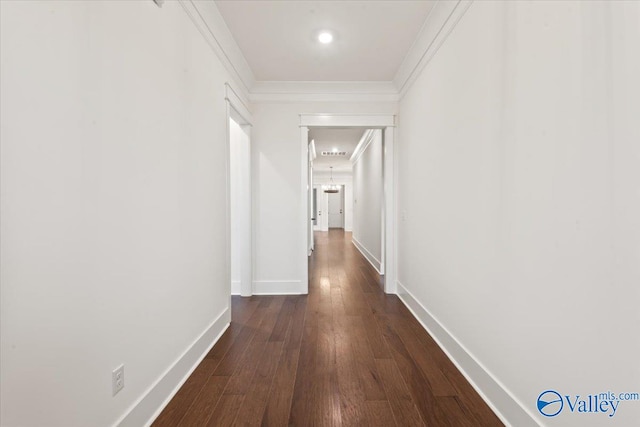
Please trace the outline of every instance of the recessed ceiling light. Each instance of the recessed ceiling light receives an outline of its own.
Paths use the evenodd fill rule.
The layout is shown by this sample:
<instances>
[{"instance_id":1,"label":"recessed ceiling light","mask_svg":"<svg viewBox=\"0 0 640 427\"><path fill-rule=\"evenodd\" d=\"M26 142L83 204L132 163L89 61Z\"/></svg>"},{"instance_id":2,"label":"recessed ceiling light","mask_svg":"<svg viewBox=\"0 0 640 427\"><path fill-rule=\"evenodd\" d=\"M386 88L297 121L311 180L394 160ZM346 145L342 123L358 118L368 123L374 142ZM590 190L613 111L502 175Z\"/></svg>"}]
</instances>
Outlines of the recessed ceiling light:
<instances>
[{"instance_id":1,"label":"recessed ceiling light","mask_svg":"<svg viewBox=\"0 0 640 427\"><path fill-rule=\"evenodd\" d=\"M334 147L332 151L334 152L338 152L338 149Z\"/></svg>"},{"instance_id":2,"label":"recessed ceiling light","mask_svg":"<svg viewBox=\"0 0 640 427\"><path fill-rule=\"evenodd\" d=\"M333 36L330 32L326 31L321 31L318 36L318 39L321 43L326 44L331 43L333 40Z\"/></svg>"}]
</instances>

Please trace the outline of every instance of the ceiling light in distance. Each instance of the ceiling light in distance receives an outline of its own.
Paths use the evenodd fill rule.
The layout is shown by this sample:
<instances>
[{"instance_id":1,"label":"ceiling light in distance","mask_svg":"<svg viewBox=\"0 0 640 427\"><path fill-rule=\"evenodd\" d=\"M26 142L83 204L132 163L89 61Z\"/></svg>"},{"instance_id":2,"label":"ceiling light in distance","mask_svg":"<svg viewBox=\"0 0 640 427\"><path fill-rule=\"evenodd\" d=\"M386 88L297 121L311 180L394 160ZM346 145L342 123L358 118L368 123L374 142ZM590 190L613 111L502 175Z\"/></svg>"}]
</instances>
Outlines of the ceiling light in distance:
<instances>
[{"instance_id":1,"label":"ceiling light in distance","mask_svg":"<svg viewBox=\"0 0 640 427\"><path fill-rule=\"evenodd\" d=\"M330 32L326 31L322 31L318 36L318 39L321 43L326 44L331 43L333 40L333 36Z\"/></svg>"}]
</instances>

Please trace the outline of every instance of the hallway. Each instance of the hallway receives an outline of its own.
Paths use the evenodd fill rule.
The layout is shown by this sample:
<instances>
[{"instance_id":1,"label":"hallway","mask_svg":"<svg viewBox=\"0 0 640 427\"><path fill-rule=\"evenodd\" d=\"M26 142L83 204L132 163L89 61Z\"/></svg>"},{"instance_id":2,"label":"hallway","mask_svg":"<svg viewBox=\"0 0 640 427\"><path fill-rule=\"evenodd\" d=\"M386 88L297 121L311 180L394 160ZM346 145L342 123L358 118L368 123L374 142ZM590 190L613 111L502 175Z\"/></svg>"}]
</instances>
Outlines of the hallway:
<instances>
[{"instance_id":1,"label":"hallway","mask_svg":"<svg viewBox=\"0 0 640 427\"><path fill-rule=\"evenodd\" d=\"M254 296L249 298L233 297L233 319L229 328L155 421L154 426L294 425L299 426L361 425L372 426L497 426L502 424L396 296L383 294L379 276L351 243L351 235L340 230L316 233L315 251L310 258L310 283L308 296Z\"/></svg>"}]
</instances>

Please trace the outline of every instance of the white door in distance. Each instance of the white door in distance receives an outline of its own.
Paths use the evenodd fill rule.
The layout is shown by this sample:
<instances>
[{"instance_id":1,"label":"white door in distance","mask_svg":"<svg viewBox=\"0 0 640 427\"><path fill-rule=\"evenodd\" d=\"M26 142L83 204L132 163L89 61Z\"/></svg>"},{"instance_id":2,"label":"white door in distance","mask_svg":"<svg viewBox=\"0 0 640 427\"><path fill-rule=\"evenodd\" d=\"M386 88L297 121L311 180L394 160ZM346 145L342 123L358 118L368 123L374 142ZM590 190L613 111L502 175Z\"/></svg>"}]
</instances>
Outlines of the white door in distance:
<instances>
[{"instance_id":1,"label":"white door in distance","mask_svg":"<svg viewBox=\"0 0 640 427\"><path fill-rule=\"evenodd\" d=\"M343 186L339 186L339 193L328 193L328 228L343 228L344 226L343 202L344 196Z\"/></svg>"}]
</instances>

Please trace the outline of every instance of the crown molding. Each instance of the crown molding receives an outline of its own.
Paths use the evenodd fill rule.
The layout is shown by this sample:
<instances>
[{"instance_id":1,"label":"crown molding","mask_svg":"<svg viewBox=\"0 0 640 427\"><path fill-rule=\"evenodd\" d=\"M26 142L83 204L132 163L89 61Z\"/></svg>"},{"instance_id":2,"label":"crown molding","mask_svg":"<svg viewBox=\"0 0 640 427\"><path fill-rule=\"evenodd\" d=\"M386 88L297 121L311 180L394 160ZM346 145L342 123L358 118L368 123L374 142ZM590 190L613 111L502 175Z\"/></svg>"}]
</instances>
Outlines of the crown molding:
<instances>
[{"instance_id":1,"label":"crown molding","mask_svg":"<svg viewBox=\"0 0 640 427\"><path fill-rule=\"evenodd\" d=\"M300 114L300 127L355 127L378 128L395 127L395 115L389 114L369 114L365 113L359 114L345 114L323 113L314 113L312 114Z\"/></svg>"},{"instance_id":2,"label":"crown molding","mask_svg":"<svg viewBox=\"0 0 640 427\"><path fill-rule=\"evenodd\" d=\"M193 23L234 80L235 92L242 97L245 104L249 102L248 94L255 81L253 73L245 58L233 37L217 7L213 1L178 0L180 4Z\"/></svg>"},{"instance_id":3,"label":"crown molding","mask_svg":"<svg viewBox=\"0 0 640 427\"><path fill-rule=\"evenodd\" d=\"M253 121L251 113L246 103L232 86L227 82L225 85L225 98L232 108L230 112L232 114L240 117L232 117L236 120L238 124L252 126Z\"/></svg>"},{"instance_id":4,"label":"crown molding","mask_svg":"<svg viewBox=\"0 0 640 427\"><path fill-rule=\"evenodd\" d=\"M400 100L422 71L429 63L470 6L473 0L459 0L455 1L439 1L434 5L417 37L398 70L394 79L395 86Z\"/></svg>"},{"instance_id":5,"label":"crown molding","mask_svg":"<svg viewBox=\"0 0 640 427\"><path fill-rule=\"evenodd\" d=\"M250 94L250 101L256 103L288 103L311 102L398 102L398 93L393 82L379 81L256 81L251 89Z\"/></svg>"},{"instance_id":6,"label":"crown molding","mask_svg":"<svg viewBox=\"0 0 640 427\"><path fill-rule=\"evenodd\" d=\"M361 138L349 160L353 166L355 164L374 139L375 131L374 129L367 129Z\"/></svg>"},{"instance_id":7,"label":"crown molding","mask_svg":"<svg viewBox=\"0 0 640 427\"><path fill-rule=\"evenodd\" d=\"M387 103L395 103L399 101L437 52L474 0L440 1L434 5L417 37L404 59L392 81L257 81L249 65L233 37L214 1L178 0L186 13L232 77L230 84L246 106L252 103L356 102Z\"/></svg>"}]
</instances>

